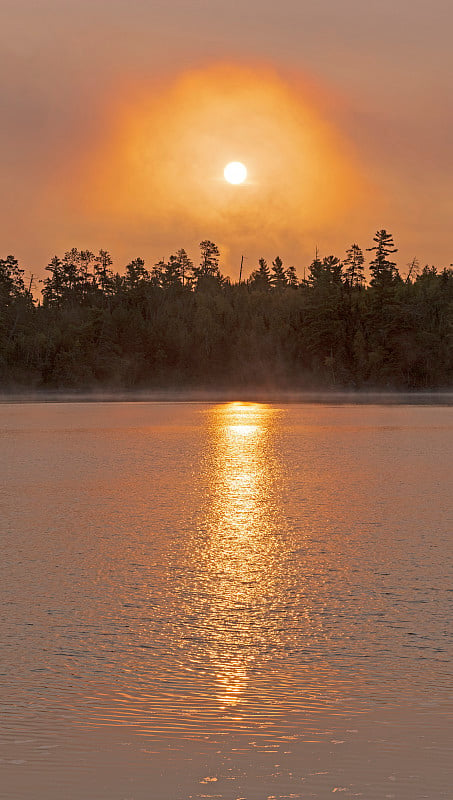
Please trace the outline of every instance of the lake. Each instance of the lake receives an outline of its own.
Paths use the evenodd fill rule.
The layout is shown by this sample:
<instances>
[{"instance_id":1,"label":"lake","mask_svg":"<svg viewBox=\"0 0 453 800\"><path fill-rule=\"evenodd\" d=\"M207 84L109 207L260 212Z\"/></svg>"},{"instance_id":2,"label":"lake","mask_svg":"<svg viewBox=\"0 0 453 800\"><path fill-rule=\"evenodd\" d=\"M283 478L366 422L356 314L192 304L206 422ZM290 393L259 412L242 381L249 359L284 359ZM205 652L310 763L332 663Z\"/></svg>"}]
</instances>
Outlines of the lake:
<instances>
[{"instance_id":1,"label":"lake","mask_svg":"<svg viewBox=\"0 0 453 800\"><path fill-rule=\"evenodd\" d=\"M6 800L274 800L327 797L408 800L451 798L452 646L451 630L453 498L453 407L445 406L155 402L38 402L0 404L0 447L3 478L0 493L2 615L0 796Z\"/></svg>"}]
</instances>

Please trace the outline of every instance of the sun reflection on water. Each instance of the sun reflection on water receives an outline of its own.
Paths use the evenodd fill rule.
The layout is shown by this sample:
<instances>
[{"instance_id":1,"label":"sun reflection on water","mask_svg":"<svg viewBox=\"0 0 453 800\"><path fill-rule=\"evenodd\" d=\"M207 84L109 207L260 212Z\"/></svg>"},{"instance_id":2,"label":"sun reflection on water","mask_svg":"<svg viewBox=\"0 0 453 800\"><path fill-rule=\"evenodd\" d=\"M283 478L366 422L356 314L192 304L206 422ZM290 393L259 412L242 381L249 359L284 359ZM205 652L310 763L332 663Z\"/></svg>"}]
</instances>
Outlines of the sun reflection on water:
<instances>
[{"instance_id":1,"label":"sun reflection on water","mask_svg":"<svg viewBox=\"0 0 453 800\"><path fill-rule=\"evenodd\" d=\"M207 626L213 633L209 648L209 657L216 677L218 701L225 707L239 705L248 682L248 671L269 632L264 616L265 597L269 594L276 572L273 566L276 555L276 510L273 489L276 467L271 444L271 434L276 411L267 405L232 403L216 408L210 411L214 445L211 464L211 484L210 501L206 522L207 540L202 557L205 570L205 578L211 590L210 612Z\"/></svg>"},{"instance_id":2,"label":"sun reflection on water","mask_svg":"<svg viewBox=\"0 0 453 800\"><path fill-rule=\"evenodd\" d=\"M261 404L230 403L195 410L198 433L182 471L179 439L171 446L171 430L161 440L167 470L180 459L178 468L163 477L154 457L148 468L158 478L168 505L161 508L155 493L150 500L147 476L142 484L154 528L143 518L133 539L119 535L117 577L107 605L110 616L101 624L94 618L96 650L93 671L96 682L87 696L90 724L133 724L142 735L157 736L178 732L183 737L251 733L256 737L292 736L295 730L315 727L314 714L329 708L337 712L343 677L328 663L332 653L343 646L337 622L346 589L346 573L336 536L324 537L318 523L319 507L311 526L305 499L324 478L312 468L300 436L291 461L285 453L290 444L282 439L288 410ZM125 518L129 527L138 502L128 486ZM304 498L296 492L303 483ZM332 574L337 592L332 595ZM124 609L119 617L115 603ZM316 463L317 451L310 462Z\"/></svg>"}]
</instances>

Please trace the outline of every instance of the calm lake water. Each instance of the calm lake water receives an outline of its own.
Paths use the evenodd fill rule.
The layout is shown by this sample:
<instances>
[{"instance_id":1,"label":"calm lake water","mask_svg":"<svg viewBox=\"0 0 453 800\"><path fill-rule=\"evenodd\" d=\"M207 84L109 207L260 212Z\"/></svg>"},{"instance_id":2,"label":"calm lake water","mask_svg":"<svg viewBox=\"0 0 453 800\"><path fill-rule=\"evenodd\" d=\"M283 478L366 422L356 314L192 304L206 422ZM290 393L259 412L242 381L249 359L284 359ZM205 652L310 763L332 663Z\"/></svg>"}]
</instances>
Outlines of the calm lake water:
<instances>
[{"instance_id":1,"label":"calm lake water","mask_svg":"<svg viewBox=\"0 0 453 800\"><path fill-rule=\"evenodd\" d=\"M2 616L0 796L8 800L280 800L288 798L440 799L453 797L451 763L453 689L451 664L453 408L428 406L360 406L108 402L0 404L1 487L0 491Z\"/></svg>"}]
</instances>

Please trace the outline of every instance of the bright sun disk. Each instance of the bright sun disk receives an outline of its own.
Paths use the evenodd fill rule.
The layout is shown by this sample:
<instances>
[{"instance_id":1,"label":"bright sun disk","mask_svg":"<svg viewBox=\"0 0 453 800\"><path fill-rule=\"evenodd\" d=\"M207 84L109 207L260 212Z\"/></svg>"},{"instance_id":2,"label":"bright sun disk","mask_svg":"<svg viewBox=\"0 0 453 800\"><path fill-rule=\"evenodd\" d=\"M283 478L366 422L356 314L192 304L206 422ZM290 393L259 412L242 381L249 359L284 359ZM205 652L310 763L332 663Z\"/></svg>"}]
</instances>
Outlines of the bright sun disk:
<instances>
[{"instance_id":1,"label":"bright sun disk","mask_svg":"<svg viewBox=\"0 0 453 800\"><path fill-rule=\"evenodd\" d=\"M241 184L246 180L247 176L247 169L243 163L239 162L229 162L225 167L224 172L224 176L227 181L232 184Z\"/></svg>"}]
</instances>

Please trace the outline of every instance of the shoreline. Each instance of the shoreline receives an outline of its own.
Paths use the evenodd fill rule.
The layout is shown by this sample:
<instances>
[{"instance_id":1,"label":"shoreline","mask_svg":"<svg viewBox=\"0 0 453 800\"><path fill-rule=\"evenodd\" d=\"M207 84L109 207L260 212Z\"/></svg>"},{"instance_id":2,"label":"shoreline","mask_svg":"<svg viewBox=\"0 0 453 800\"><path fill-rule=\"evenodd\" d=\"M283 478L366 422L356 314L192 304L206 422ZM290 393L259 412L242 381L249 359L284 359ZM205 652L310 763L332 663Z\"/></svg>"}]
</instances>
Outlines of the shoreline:
<instances>
[{"instance_id":1,"label":"shoreline","mask_svg":"<svg viewBox=\"0 0 453 800\"><path fill-rule=\"evenodd\" d=\"M0 393L0 404L19 403L70 403L129 402L133 403L166 402L220 403L227 402L260 403L359 405L424 405L453 406L453 390L419 392L395 391L380 392L376 391L363 392L343 391L278 391L242 388L233 390L210 390L206 389L188 390L170 390L166 389L134 391L85 391L75 392L61 391L7 392Z\"/></svg>"}]
</instances>

